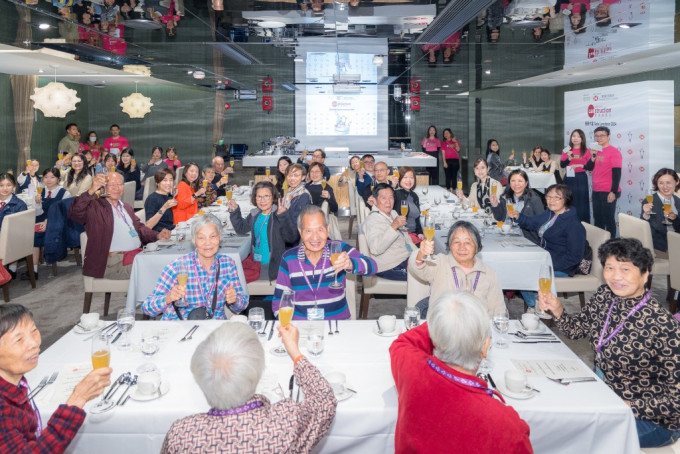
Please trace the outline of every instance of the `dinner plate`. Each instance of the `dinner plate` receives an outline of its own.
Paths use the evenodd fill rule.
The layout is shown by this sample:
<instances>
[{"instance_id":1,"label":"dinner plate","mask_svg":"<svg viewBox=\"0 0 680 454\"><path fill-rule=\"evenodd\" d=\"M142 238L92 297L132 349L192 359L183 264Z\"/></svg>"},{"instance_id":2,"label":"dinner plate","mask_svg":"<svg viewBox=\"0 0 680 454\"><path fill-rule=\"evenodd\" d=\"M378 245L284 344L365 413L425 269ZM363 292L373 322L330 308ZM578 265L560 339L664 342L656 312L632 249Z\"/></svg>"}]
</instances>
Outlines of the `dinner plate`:
<instances>
[{"instance_id":1,"label":"dinner plate","mask_svg":"<svg viewBox=\"0 0 680 454\"><path fill-rule=\"evenodd\" d=\"M169 389L169 383L165 381L162 381L159 388L160 393L158 392L151 394L143 394L139 393L137 385L132 386L129 394L131 399L142 402L155 400L163 396L168 393Z\"/></svg>"},{"instance_id":2,"label":"dinner plate","mask_svg":"<svg viewBox=\"0 0 680 454\"><path fill-rule=\"evenodd\" d=\"M373 327L372 330L375 335L382 337L393 337L399 335L397 334L401 334L401 330L399 326L395 324L395 328L392 332L386 333L388 332L384 332L381 334L378 333L378 327L376 326Z\"/></svg>"},{"instance_id":3,"label":"dinner plate","mask_svg":"<svg viewBox=\"0 0 680 454\"><path fill-rule=\"evenodd\" d=\"M106 321L102 320L99 320L98 324L93 328L88 330L84 328L79 325L75 325L73 329L73 332L77 334L89 334L94 332L102 328L106 325Z\"/></svg>"},{"instance_id":4,"label":"dinner plate","mask_svg":"<svg viewBox=\"0 0 680 454\"><path fill-rule=\"evenodd\" d=\"M171 246L175 244L176 244L176 240L172 239L167 239L169 240L161 240L157 241L157 244L160 246Z\"/></svg>"},{"instance_id":5,"label":"dinner plate","mask_svg":"<svg viewBox=\"0 0 680 454\"><path fill-rule=\"evenodd\" d=\"M507 389L504 383L498 381L497 386L497 390L503 395L510 398L518 400L525 400L534 397L537 393L536 391L529 389L519 393L511 391Z\"/></svg>"}]
</instances>

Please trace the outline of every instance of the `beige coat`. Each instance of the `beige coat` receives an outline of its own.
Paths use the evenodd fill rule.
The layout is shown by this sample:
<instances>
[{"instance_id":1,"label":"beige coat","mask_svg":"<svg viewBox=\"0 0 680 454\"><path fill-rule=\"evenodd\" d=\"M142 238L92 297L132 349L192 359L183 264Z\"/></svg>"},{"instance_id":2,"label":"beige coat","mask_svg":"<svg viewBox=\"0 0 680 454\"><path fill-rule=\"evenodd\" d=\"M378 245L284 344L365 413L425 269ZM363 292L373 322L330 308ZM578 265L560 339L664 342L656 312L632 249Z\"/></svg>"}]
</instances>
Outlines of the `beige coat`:
<instances>
[{"instance_id":1,"label":"beige coat","mask_svg":"<svg viewBox=\"0 0 680 454\"><path fill-rule=\"evenodd\" d=\"M468 198L467 198L470 203L474 206L481 206L477 199L477 190L478 182L476 181L471 185ZM500 198L500 197L503 192L504 188L501 183L494 179L490 177L490 186L497 186L496 196Z\"/></svg>"},{"instance_id":2,"label":"beige coat","mask_svg":"<svg viewBox=\"0 0 680 454\"><path fill-rule=\"evenodd\" d=\"M408 271L414 276L430 284L430 308L440 295L447 291L468 291L482 300L490 316L499 308L506 307L502 291L498 284L495 271L483 263L480 259L476 259L473 268L467 276L451 254L436 254L437 262L425 262L420 265L416 264L417 250L409 258ZM452 270L455 266L460 288L456 288ZM473 287L479 271L479 280L473 292Z\"/></svg>"},{"instance_id":3,"label":"beige coat","mask_svg":"<svg viewBox=\"0 0 680 454\"><path fill-rule=\"evenodd\" d=\"M394 268L408 258L412 250L416 249L407 233L396 230L391 227L392 219L380 211L374 206L367 217L363 227L365 233L370 255L376 262L378 267L378 272L382 272ZM396 212L392 210L392 214L396 217Z\"/></svg>"},{"instance_id":4,"label":"beige coat","mask_svg":"<svg viewBox=\"0 0 680 454\"><path fill-rule=\"evenodd\" d=\"M91 175L87 174L80 182L79 184L76 184L75 181L69 186L66 185L67 178L63 179L64 188L70 193L72 197L76 197L88 191L91 187L93 181ZM64 173L67 174L67 172Z\"/></svg>"}]
</instances>

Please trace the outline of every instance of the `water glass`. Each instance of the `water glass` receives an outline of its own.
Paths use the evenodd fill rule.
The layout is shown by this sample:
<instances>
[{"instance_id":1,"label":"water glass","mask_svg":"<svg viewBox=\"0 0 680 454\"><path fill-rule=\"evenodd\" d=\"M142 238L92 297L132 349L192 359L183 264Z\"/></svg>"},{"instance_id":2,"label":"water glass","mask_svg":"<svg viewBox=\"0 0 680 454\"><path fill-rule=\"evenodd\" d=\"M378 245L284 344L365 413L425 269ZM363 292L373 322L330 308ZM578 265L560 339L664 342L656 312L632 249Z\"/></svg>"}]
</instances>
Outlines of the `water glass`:
<instances>
[{"instance_id":1,"label":"water glass","mask_svg":"<svg viewBox=\"0 0 680 454\"><path fill-rule=\"evenodd\" d=\"M262 330L263 324L265 320L264 309L259 307L254 307L249 310L248 315L248 322L251 327L259 334L261 330ZM260 334L262 336L265 334Z\"/></svg>"},{"instance_id":2,"label":"water glass","mask_svg":"<svg viewBox=\"0 0 680 454\"><path fill-rule=\"evenodd\" d=\"M150 334L145 334L141 341L141 350L144 356L148 357L152 357L159 351L160 345L160 340L159 336L154 335Z\"/></svg>"},{"instance_id":3,"label":"water glass","mask_svg":"<svg viewBox=\"0 0 680 454\"><path fill-rule=\"evenodd\" d=\"M420 323L420 310L416 307L407 307L404 312L404 323L406 330L408 330L417 327Z\"/></svg>"},{"instance_id":4,"label":"water glass","mask_svg":"<svg viewBox=\"0 0 680 454\"><path fill-rule=\"evenodd\" d=\"M509 326L509 314L507 309L504 304L503 306L495 311L493 315L493 325L495 329L500 335L496 337L495 347L501 349L508 348L508 344L504 337L504 335L508 332Z\"/></svg>"},{"instance_id":5,"label":"water glass","mask_svg":"<svg viewBox=\"0 0 680 454\"><path fill-rule=\"evenodd\" d=\"M307 349L310 356L318 357L323 353L324 349L324 334L323 330L313 330L308 334L307 339Z\"/></svg>"},{"instance_id":6,"label":"water glass","mask_svg":"<svg viewBox=\"0 0 680 454\"><path fill-rule=\"evenodd\" d=\"M122 338L118 347L119 350L131 350L132 345L129 339L129 332L135 324L135 310L123 308L118 311L117 320L117 324L118 328L123 334Z\"/></svg>"}]
</instances>

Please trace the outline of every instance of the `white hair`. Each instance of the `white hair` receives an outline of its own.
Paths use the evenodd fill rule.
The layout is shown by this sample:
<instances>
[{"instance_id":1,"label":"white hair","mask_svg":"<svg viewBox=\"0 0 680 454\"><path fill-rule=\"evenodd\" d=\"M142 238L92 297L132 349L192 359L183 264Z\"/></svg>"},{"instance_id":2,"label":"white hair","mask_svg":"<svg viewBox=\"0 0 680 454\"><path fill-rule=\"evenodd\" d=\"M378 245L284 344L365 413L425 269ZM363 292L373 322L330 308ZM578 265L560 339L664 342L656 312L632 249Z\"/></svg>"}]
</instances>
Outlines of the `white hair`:
<instances>
[{"instance_id":1,"label":"white hair","mask_svg":"<svg viewBox=\"0 0 680 454\"><path fill-rule=\"evenodd\" d=\"M215 226L217 230L218 236L222 236L222 224L220 220L212 214L207 213L200 216L192 223L191 230L191 237L195 244L195 238L200 229L206 225L211 224Z\"/></svg>"},{"instance_id":2,"label":"white hair","mask_svg":"<svg viewBox=\"0 0 680 454\"><path fill-rule=\"evenodd\" d=\"M220 410L226 410L242 405L253 396L264 369L264 351L258 337L250 326L242 323L228 322L215 329L196 349L191 360L191 369L194 379L201 389L211 407Z\"/></svg>"},{"instance_id":3,"label":"white hair","mask_svg":"<svg viewBox=\"0 0 680 454\"><path fill-rule=\"evenodd\" d=\"M468 370L476 370L480 361L485 342L490 335L490 320L486 309L480 299L468 292L444 292L430 307L427 317L429 335L434 346L434 355L447 364L461 367Z\"/></svg>"}]
</instances>

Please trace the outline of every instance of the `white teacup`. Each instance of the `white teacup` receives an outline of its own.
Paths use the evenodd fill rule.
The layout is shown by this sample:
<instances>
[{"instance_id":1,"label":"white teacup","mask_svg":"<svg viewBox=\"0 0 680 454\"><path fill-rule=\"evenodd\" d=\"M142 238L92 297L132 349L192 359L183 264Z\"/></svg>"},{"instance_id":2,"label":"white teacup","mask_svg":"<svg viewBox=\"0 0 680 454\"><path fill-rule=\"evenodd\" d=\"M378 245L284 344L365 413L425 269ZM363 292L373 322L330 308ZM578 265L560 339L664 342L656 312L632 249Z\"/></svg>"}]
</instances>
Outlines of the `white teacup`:
<instances>
[{"instance_id":1,"label":"white teacup","mask_svg":"<svg viewBox=\"0 0 680 454\"><path fill-rule=\"evenodd\" d=\"M80 319L80 323L84 328L88 330L96 328L99 322L99 313L87 313L81 315Z\"/></svg>"},{"instance_id":2,"label":"white teacup","mask_svg":"<svg viewBox=\"0 0 680 454\"><path fill-rule=\"evenodd\" d=\"M539 318L536 314L530 313L524 313L521 318L522 324L526 329L531 330L535 330L538 328L539 324Z\"/></svg>"},{"instance_id":3,"label":"white teacup","mask_svg":"<svg viewBox=\"0 0 680 454\"><path fill-rule=\"evenodd\" d=\"M148 243L144 246L144 250L147 251L152 252L158 250L159 246L157 242L150 242L152 243Z\"/></svg>"},{"instance_id":4,"label":"white teacup","mask_svg":"<svg viewBox=\"0 0 680 454\"><path fill-rule=\"evenodd\" d=\"M137 382L137 389L140 394L145 395L152 395L158 391L161 383L161 379L160 372L156 370L155 371L151 370L152 371L145 372L139 375Z\"/></svg>"},{"instance_id":5,"label":"white teacup","mask_svg":"<svg viewBox=\"0 0 680 454\"><path fill-rule=\"evenodd\" d=\"M510 224L505 223L501 228L502 232L505 233L509 233L512 227Z\"/></svg>"},{"instance_id":6,"label":"white teacup","mask_svg":"<svg viewBox=\"0 0 680 454\"><path fill-rule=\"evenodd\" d=\"M346 390L345 382L346 378L345 374L341 372L334 371L326 374L326 378L332 388L335 395L343 394Z\"/></svg>"},{"instance_id":7,"label":"white teacup","mask_svg":"<svg viewBox=\"0 0 680 454\"><path fill-rule=\"evenodd\" d=\"M505 379L505 384L508 390L512 392L519 393L526 391L527 385L527 377L525 373L519 370L515 369L509 369L505 371L504 377Z\"/></svg>"},{"instance_id":8,"label":"white teacup","mask_svg":"<svg viewBox=\"0 0 680 454\"><path fill-rule=\"evenodd\" d=\"M396 316L392 315L384 315L379 317L378 322L380 329L385 333L390 333L394 331L396 324Z\"/></svg>"}]
</instances>

